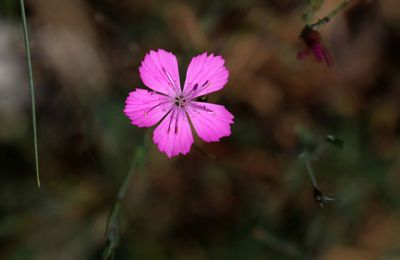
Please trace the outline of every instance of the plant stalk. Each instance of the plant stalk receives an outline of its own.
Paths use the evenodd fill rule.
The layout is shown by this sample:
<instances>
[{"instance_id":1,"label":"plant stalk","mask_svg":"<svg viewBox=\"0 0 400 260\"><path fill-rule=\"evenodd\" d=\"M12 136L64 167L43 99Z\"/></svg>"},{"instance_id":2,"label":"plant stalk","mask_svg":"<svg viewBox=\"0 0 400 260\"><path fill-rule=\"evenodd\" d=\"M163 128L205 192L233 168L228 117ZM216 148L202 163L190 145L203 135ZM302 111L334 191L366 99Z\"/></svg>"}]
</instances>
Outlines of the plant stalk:
<instances>
[{"instance_id":1,"label":"plant stalk","mask_svg":"<svg viewBox=\"0 0 400 260\"><path fill-rule=\"evenodd\" d=\"M31 99L32 121L33 132L34 154L35 158L36 178L38 187L40 190L40 183L39 160L38 146L37 133L37 128L36 111L35 92L33 76L32 64L31 59L30 46L28 30L27 25L25 9L24 0L20 0L20 6L21 10L22 22L24 34L24 38L26 54L26 61L28 66L29 80Z\"/></svg>"}]
</instances>

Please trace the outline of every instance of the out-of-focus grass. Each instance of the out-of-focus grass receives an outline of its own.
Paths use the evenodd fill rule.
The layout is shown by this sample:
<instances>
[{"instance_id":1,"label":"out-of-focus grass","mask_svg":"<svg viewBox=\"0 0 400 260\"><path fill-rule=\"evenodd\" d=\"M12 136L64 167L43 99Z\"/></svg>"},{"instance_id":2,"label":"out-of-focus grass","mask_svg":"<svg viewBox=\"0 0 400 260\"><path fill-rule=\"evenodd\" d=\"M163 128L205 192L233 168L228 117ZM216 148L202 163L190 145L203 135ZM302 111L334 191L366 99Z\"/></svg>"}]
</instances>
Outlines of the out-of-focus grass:
<instances>
[{"instance_id":1,"label":"out-of-focus grass","mask_svg":"<svg viewBox=\"0 0 400 260\"><path fill-rule=\"evenodd\" d=\"M20 0L20 6L22 22L23 29L24 33L24 37L26 56L27 65L28 69L29 83L31 99L32 120L33 138L35 164L36 179L39 190L40 188L40 178L39 157L37 133L37 129L36 102L34 82L30 48L30 41L28 31L28 27L26 19L26 14L24 1Z\"/></svg>"}]
</instances>

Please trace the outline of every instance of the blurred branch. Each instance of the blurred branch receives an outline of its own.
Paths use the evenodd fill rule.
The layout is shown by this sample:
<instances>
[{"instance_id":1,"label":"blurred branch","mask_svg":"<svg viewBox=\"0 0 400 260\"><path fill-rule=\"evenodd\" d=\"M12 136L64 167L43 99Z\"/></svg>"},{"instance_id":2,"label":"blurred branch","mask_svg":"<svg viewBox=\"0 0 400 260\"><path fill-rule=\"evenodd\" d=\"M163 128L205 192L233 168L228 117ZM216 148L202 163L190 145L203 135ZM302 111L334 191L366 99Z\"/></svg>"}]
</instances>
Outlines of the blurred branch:
<instances>
[{"instance_id":1,"label":"blurred branch","mask_svg":"<svg viewBox=\"0 0 400 260\"><path fill-rule=\"evenodd\" d=\"M329 20L330 19L337 15L340 12L349 4L351 0L345 0L343 1L333 10L326 16Z\"/></svg>"},{"instance_id":2,"label":"blurred branch","mask_svg":"<svg viewBox=\"0 0 400 260\"><path fill-rule=\"evenodd\" d=\"M28 68L31 99L32 120L33 134L34 149L35 161L36 174L37 184L40 190L40 183L39 162L39 158L38 147L37 134L36 111L35 92L33 76L30 49L29 35L28 33L26 17L25 9L24 0L20 0L20 6L21 10L22 22L24 34L24 38L26 53L26 60Z\"/></svg>"},{"instance_id":3,"label":"blurred branch","mask_svg":"<svg viewBox=\"0 0 400 260\"><path fill-rule=\"evenodd\" d=\"M308 154L304 153L301 155L300 156L303 160L304 161L307 172L311 180L312 184L314 188L318 188L318 184L314 174L313 170L311 166L310 161Z\"/></svg>"},{"instance_id":4,"label":"blurred branch","mask_svg":"<svg viewBox=\"0 0 400 260\"><path fill-rule=\"evenodd\" d=\"M106 247L103 252L103 259L114 259L115 251L119 244L121 233L121 220L120 222L121 214L122 200L124 199L127 188L133 176L133 174L140 171L143 165L144 159L144 148L140 146L137 148L131 164L130 168L121 185L118 192L116 201L110 214L107 222L106 231L107 243Z\"/></svg>"},{"instance_id":5,"label":"blurred branch","mask_svg":"<svg viewBox=\"0 0 400 260\"><path fill-rule=\"evenodd\" d=\"M307 152L303 152L300 156L300 157L304 162L306 170L309 176L312 183L313 189L313 195L315 200L321 207L325 207L326 202L334 201L335 199L331 197L325 196L321 191L319 187L312 167L310 161L310 157L308 153Z\"/></svg>"},{"instance_id":6,"label":"blurred branch","mask_svg":"<svg viewBox=\"0 0 400 260\"><path fill-rule=\"evenodd\" d=\"M323 4L323 0L312 0L310 4L311 7L309 12L306 13L303 17L307 25L305 26L309 26L311 29L316 30L320 28L322 26L326 24L335 16L345 8L351 1L352 0L344 0L334 9L326 16L324 18L320 19L316 23L310 24L312 19L315 12L320 9L321 5Z\"/></svg>"},{"instance_id":7,"label":"blurred branch","mask_svg":"<svg viewBox=\"0 0 400 260\"><path fill-rule=\"evenodd\" d=\"M310 23L316 11L317 12L319 10L322 5L324 1L325 0L309 0L308 2L309 6L309 10L305 15L304 13L303 18L307 24Z\"/></svg>"},{"instance_id":8,"label":"blurred branch","mask_svg":"<svg viewBox=\"0 0 400 260\"><path fill-rule=\"evenodd\" d=\"M319 153L323 151L325 146L327 142L337 148L342 149L343 147L343 140L340 139L332 135L328 135L324 138L326 142L322 143L316 141L308 130L300 127L297 131L298 131L299 140L302 146L302 151L298 157L303 161L304 165L312 184L313 188L313 195L316 202L323 208L327 202L330 202L335 200L333 197L326 196L322 193L320 189L311 164L311 159L315 159Z\"/></svg>"}]
</instances>

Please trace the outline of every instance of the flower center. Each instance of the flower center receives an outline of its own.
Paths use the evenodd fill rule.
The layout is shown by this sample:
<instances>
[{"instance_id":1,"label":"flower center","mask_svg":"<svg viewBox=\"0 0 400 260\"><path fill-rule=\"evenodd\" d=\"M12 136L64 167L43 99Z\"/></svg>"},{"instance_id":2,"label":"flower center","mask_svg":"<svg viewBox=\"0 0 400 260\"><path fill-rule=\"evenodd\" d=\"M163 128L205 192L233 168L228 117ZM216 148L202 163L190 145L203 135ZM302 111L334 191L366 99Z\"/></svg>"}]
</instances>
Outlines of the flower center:
<instances>
[{"instance_id":1,"label":"flower center","mask_svg":"<svg viewBox=\"0 0 400 260\"><path fill-rule=\"evenodd\" d=\"M186 100L184 96L182 95L177 96L179 97L175 97L175 105L181 107L185 107L186 105Z\"/></svg>"}]
</instances>

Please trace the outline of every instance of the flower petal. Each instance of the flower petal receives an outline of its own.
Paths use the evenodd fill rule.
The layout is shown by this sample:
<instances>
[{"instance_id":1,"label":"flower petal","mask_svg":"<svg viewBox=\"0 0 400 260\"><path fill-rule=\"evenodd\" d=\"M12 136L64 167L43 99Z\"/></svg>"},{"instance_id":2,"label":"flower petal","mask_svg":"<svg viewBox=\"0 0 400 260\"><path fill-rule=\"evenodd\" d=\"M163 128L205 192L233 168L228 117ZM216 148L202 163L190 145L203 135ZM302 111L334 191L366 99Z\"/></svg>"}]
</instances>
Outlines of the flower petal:
<instances>
[{"instance_id":1,"label":"flower petal","mask_svg":"<svg viewBox=\"0 0 400 260\"><path fill-rule=\"evenodd\" d=\"M315 44L312 48L314 56L318 62L325 62L330 68L333 64L333 60L328 50L321 44Z\"/></svg>"},{"instance_id":2,"label":"flower petal","mask_svg":"<svg viewBox=\"0 0 400 260\"><path fill-rule=\"evenodd\" d=\"M183 108L180 108L175 106L171 111L160 124L156 128L153 133L153 140L158 146L159 150L163 152L170 158L179 154L187 154L190 150L191 146L193 142L193 138L187 116Z\"/></svg>"},{"instance_id":3,"label":"flower petal","mask_svg":"<svg viewBox=\"0 0 400 260\"><path fill-rule=\"evenodd\" d=\"M233 120L234 116L223 106L220 105L201 102L192 102L185 108L193 125L199 137L203 139L206 142L213 142L218 141L222 137L230 136L231 132L230 124L233 124Z\"/></svg>"},{"instance_id":4,"label":"flower petal","mask_svg":"<svg viewBox=\"0 0 400 260\"><path fill-rule=\"evenodd\" d=\"M303 60L308 56L310 55L310 51L309 48L304 49L306 50L300 51L298 52L297 57L299 60Z\"/></svg>"},{"instance_id":5,"label":"flower petal","mask_svg":"<svg viewBox=\"0 0 400 260\"><path fill-rule=\"evenodd\" d=\"M188 98L193 98L217 91L223 88L228 81L229 73L224 64L224 59L220 56L215 56L212 54L208 56L206 52L193 58L190 63L187 71L185 83L184 88L184 95Z\"/></svg>"},{"instance_id":6,"label":"flower petal","mask_svg":"<svg viewBox=\"0 0 400 260\"><path fill-rule=\"evenodd\" d=\"M170 97L153 92L148 91L143 89L137 89L131 92L126 100L126 103L124 111L125 115L130 119L132 124L136 125L139 127L149 127L159 122L168 112L172 108L173 104L170 99Z\"/></svg>"},{"instance_id":7,"label":"flower petal","mask_svg":"<svg viewBox=\"0 0 400 260\"><path fill-rule=\"evenodd\" d=\"M157 52L152 50L146 55L139 68L140 76L144 84L151 89L164 94L172 96L176 96L176 93L180 94L181 92L179 73L177 60L175 55L170 52L160 49Z\"/></svg>"}]
</instances>

